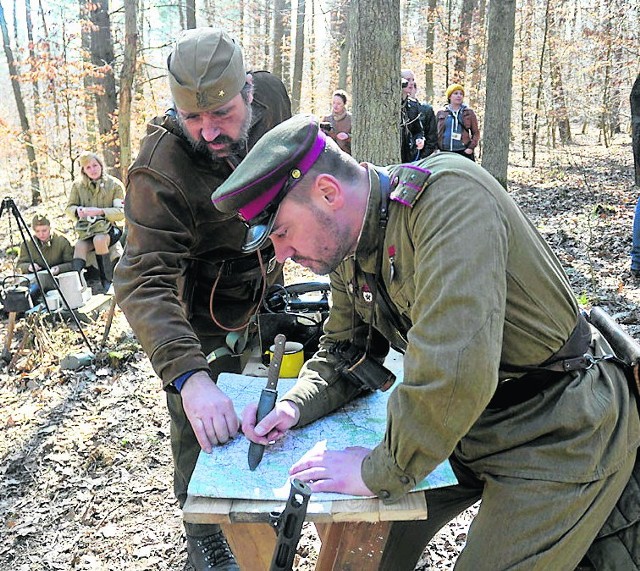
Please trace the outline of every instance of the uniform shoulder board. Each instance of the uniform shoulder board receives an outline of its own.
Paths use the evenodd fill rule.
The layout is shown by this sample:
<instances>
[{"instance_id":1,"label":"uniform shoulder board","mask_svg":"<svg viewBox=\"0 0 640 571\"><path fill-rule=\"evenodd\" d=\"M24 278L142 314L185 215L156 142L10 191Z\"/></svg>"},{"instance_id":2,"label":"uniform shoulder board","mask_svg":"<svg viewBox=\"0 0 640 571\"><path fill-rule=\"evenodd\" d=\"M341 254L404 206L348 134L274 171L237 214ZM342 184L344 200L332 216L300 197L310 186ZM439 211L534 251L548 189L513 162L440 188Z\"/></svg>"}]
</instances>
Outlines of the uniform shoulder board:
<instances>
[{"instance_id":1,"label":"uniform shoulder board","mask_svg":"<svg viewBox=\"0 0 640 571\"><path fill-rule=\"evenodd\" d=\"M431 174L429 169L422 168L414 164L404 164L394 171L391 180L391 188L390 199L411 208L415 203L428 185L428 180Z\"/></svg>"}]
</instances>

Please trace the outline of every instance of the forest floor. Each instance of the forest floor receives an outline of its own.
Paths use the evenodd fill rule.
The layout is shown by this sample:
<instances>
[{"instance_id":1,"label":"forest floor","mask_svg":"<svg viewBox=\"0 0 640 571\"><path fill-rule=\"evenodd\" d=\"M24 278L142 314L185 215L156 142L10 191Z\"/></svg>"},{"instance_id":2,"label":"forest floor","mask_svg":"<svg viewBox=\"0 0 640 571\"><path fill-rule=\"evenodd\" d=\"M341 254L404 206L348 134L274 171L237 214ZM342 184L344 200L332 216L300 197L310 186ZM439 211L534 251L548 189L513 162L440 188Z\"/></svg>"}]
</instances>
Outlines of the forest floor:
<instances>
[{"instance_id":1,"label":"forest floor","mask_svg":"<svg viewBox=\"0 0 640 571\"><path fill-rule=\"evenodd\" d=\"M0 569L15 571L56 570L184 570L186 558L181 513L172 493L168 417L159 383L120 311L116 314L106 346L90 366L78 371L61 371L60 360L65 355L85 350L78 332L68 324L34 325L35 344L16 357L12 371L4 367L0 375ZM582 305L602 304L635 336L640 338L640 285L629 273L632 219L639 188L633 187L633 165L629 137L620 135L608 149L585 137L575 136L576 143L562 150L539 152L537 167L532 167L513 150L509 176L511 193L561 259ZM417 569L450 570L465 541L467 530L474 513L474 507L446 526L425 551ZM313 570L319 542L311 525L306 524L294 570ZM93 346L98 346L105 327L105 314L83 327ZM28 328L25 320L19 320L12 349L14 353ZM291 282L310 277L294 267L287 268ZM0 258L2 276L12 273L8 258ZM7 317L0 321L0 339L6 339ZM11 237L0 235L3 253ZM27 208L23 216L30 221L32 212Z\"/></svg>"}]
</instances>

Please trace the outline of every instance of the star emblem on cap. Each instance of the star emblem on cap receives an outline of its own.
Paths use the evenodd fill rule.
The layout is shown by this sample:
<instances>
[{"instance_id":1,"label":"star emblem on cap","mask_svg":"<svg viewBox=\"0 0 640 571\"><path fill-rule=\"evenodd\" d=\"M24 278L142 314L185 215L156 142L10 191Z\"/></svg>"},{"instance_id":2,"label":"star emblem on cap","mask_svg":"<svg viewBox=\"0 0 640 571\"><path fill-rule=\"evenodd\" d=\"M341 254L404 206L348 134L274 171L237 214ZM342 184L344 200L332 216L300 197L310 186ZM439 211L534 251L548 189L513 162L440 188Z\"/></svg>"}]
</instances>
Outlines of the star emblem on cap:
<instances>
[{"instance_id":1,"label":"star emblem on cap","mask_svg":"<svg viewBox=\"0 0 640 571\"><path fill-rule=\"evenodd\" d=\"M224 97L225 93L225 91L224 90L220 90L218 93L218 95L220 98Z\"/></svg>"}]
</instances>

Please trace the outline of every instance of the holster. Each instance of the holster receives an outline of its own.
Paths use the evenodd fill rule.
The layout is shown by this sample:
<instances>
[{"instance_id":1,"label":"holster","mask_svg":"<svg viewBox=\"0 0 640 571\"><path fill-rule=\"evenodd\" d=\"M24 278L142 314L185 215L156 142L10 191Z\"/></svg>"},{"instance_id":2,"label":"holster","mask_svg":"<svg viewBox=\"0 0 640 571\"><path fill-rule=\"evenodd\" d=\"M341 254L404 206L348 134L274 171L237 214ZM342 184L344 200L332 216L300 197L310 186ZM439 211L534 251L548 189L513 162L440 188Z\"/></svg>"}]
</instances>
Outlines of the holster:
<instances>
[{"instance_id":1,"label":"holster","mask_svg":"<svg viewBox=\"0 0 640 571\"><path fill-rule=\"evenodd\" d=\"M616 356L621 362L632 390L636 397L636 401L640 411L640 345L629 334L625 332L615 320L601 307L593 307L587 317L588 321L599 331L612 348Z\"/></svg>"}]
</instances>

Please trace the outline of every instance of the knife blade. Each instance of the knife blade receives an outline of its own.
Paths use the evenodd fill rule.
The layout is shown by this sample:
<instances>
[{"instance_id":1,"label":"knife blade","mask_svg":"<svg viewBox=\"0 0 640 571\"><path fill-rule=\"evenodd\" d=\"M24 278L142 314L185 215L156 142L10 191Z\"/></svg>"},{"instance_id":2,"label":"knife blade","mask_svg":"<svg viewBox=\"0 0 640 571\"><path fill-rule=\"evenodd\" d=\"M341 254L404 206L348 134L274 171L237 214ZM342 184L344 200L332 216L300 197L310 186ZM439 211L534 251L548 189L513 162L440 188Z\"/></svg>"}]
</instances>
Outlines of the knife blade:
<instances>
[{"instance_id":1,"label":"knife blade","mask_svg":"<svg viewBox=\"0 0 640 571\"><path fill-rule=\"evenodd\" d=\"M278 334L275 338L273 355L268 370L267 383L266 388L262 390L258 406L256 419L258 424L275 406L277 395L277 385L285 350L286 338L283 334ZM248 458L249 467L251 471L255 470L261 461L264 453L265 445L251 442L249 447Z\"/></svg>"}]
</instances>

